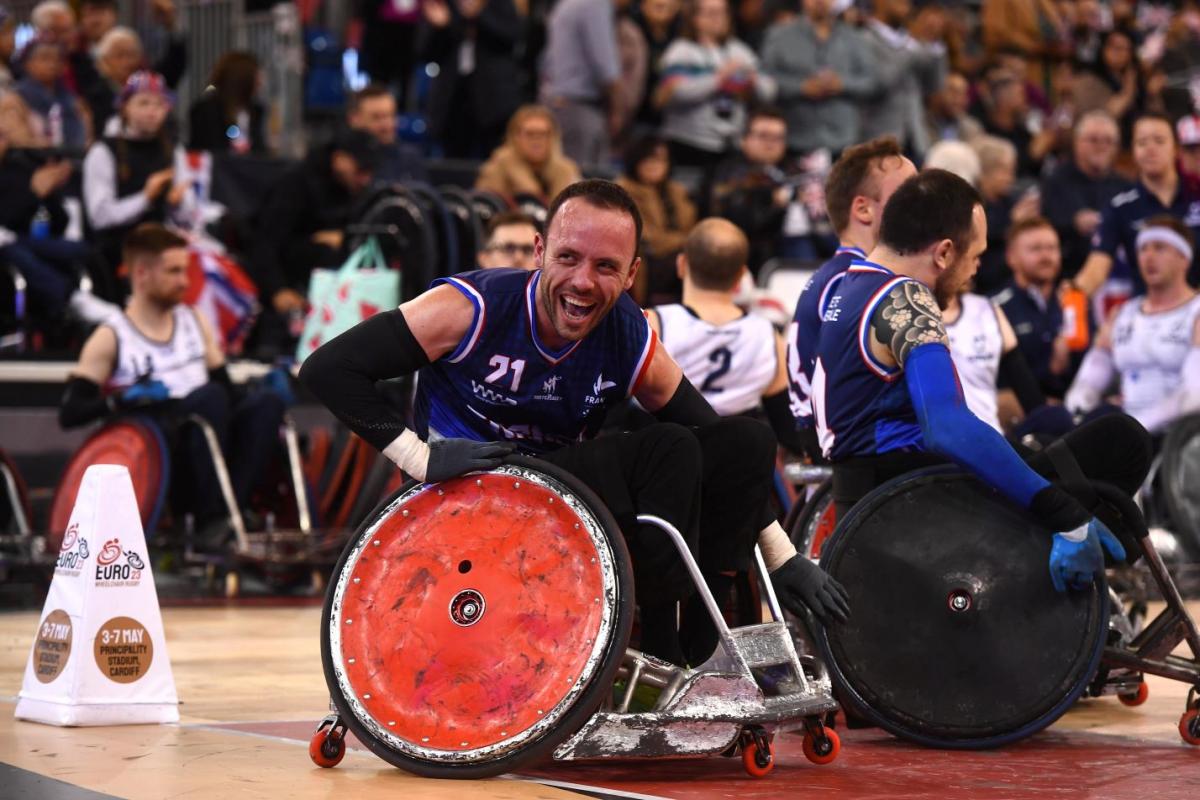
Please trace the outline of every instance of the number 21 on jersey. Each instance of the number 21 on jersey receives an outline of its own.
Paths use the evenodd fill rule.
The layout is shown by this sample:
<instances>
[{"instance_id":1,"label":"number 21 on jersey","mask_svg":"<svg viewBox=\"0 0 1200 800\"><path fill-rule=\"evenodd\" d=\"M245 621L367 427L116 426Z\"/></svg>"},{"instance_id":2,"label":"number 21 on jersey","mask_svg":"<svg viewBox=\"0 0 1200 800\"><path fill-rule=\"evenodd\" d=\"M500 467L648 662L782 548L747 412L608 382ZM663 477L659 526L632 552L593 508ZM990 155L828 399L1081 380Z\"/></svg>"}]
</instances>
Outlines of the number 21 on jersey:
<instances>
[{"instance_id":1,"label":"number 21 on jersey","mask_svg":"<svg viewBox=\"0 0 1200 800\"><path fill-rule=\"evenodd\" d=\"M486 376L485 382L492 384L502 381L510 369L513 374L509 387L511 392L518 392L520 383L526 363L524 359L512 360L507 356L497 354L490 359L489 366L493 367L493 371Z\"/></svg>"}]
</instances>

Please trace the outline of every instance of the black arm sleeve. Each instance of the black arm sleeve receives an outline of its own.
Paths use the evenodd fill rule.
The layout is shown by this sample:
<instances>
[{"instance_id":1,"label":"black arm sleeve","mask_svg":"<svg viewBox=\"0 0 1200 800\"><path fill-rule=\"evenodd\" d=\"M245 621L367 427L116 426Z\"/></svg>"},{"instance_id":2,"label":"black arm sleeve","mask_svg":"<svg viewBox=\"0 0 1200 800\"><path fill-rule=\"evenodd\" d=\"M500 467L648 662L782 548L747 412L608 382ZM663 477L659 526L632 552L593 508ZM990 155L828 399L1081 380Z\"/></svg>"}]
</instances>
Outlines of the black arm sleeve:
<instances>
[{"instance_id":1,"label":"black arm sleeve","mask_svg":"<svg viewBox=\"0 0 1200 800\"><path fill-rule=\"evenodd\" d=\"M74 428L108 415L112 410L103 394L99 385L85 378L77 376L70 376L60 407L59 420L61 427L65 429Z\"/></svg>"},{"instance_id":2,"label":"black arm sleeve","mask_svg":"<svg viewBox=\"0 0 1200 800\"><path fill-rule=\"evenodd\" d=\"M208 370L208 375L209 381L221 385L231 396L234 392L234 386L226 365L223 364L215 368Z\"/></svg>"},{"instance_id":3,"label":"black arm sleeve","mask_svg":"<svg viewBox=\"0 0 1200 800\"><path fill-rule=\"evenodd\" d=\"M656 412L652 412L654 417L662 422L672 422L684 425L697 427L713 423L721 419L711 406L683 375L679 385L669 401Z\"/></svg>"},{"instance_id":4,"label":"black arm sleeve","mask_svg":"<svg viewBox=\"0 0 1200 800\"><path fill-rule=\"evenodd\" d=\"M369 318L318 348L304 363L299 373L299 381L339 419L370 444L381 450L393 441L406 427L401 416L376 388L377 381L410 375L430 363L423 349L410 330L401 311L396 309Z\"/></svg>"},{"instance_id":5,"label":"black arm sleeve","mask_svg":"<svg viewBox=\"0 0 1200 800\"><path fill-rule=\"evenodd\" d=\"M1029 412L1045 404L1045 399L1037 379L1032 372L1019 348L1014 348L1002 356L999 366L999 376L1003 384L1013 389L1025 413Z\"/></svg>"},{"instance_id":6,"label":"black arm sleeve","mask_svg":"<svg viewBox=\"0 0 1200 800\"><path fill-rule=\"evenodd\" d=\"M762 404L768 420L775 433L777 441L790 452L798 455L806 452L805 443L797 428L795 420L791 413L787 391L784 390L762 398Z\"/></svg>"}]
</instances>

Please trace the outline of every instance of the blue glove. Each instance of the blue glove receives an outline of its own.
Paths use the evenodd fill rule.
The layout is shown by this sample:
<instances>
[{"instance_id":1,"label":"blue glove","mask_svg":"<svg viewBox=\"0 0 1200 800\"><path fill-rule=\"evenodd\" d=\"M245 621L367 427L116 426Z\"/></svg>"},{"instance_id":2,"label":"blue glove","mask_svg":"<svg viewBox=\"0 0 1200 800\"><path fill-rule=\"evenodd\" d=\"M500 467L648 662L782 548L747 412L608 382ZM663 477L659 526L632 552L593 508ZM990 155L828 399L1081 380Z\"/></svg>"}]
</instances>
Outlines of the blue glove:
<instances>
[{"instance_id":1,"label":"blue glove","mask_svg":"<svg viewBox=\"0 0 1200 800\"><path fill-rule=\"evenodd\" d=\"M1126 557L1124 549L1118 539L1098 520L1094 518L1086 525L1086 538L1075 542L1063 533L1055 533L1049 561L1049 566L1053 585L1058 592L1066 592L1067 588L1086 589L1104 569L1104 555L1102 547L1116 560L1123 561Z\"/></svg>"},{"instance_id":2,"label":"blue glove","mask_svg":"<svg viewBox=\"0 0 1200 800\"><path fill-rule=\"evenodd\" d=\"M132 385L121 394L119 401L122 408L139 407L161 402L168 400L170 396L167 387L160 381L156 379L143 379Z\"/></svg>"},{"instance_id":3,"label":"blue glove","mask_svg":"<svg viewBox=\"0 0 1200 800\"><path fill-rule=\"evenodd\" d=\"M277 395L287 408L295 405L295 397L291 386L289 373L287 368L283 366L277 366L268 372L262 379L262 386L264 390Z\"/></svg>"}]
</instances>

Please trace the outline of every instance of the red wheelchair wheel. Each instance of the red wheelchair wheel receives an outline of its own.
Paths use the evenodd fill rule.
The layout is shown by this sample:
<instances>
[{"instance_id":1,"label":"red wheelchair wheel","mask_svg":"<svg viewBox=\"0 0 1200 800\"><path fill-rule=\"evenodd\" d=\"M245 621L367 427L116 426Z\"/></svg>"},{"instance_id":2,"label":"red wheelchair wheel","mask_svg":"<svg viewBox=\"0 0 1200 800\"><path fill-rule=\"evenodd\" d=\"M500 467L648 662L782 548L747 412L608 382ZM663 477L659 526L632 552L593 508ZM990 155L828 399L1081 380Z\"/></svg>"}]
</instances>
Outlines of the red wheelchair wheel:
<instances>
[{"instance_id":1,"label":"red wheelchair wheel","mask_svg":"<svg viewBox=\"0 0 1200 800\"><path fill-rule=\"evenodd\" d=\"M1118 699L1124 705L1130 707L1136 707L1142 705L1147 701L1149 694L1148 684L1141 682L1135 692L1127 694L1119 694Z\"/></svg>"},{"instance_id":2,"label":"red wheelchair wheel","mask_svg":"<svg viewBox=\"0 0 1200 800\"><path fill-rule=\"evenodd\" d=\"M827 765L833 762L840 754L841 745L840 738L834 729L826 727L821 736L815 736L810 732L806 732L802 744L802 749L807 759L811 762L818 765Z\"/></svg>"},{"instance_id":3,"label":"red wheelchair wheel","mask_svg":"<svg viewBox=\"0 0 1200 800\"><path fill-rule=\"evenodd\" d=\"M59 481L51 507L47 537L47 552L56 553L59 549L70 519L84 474L89 466L96 464L115 464L125 466L129 469L144 529L148 537L156 525L163 506L169 479L169 460L165 442L156 424L147 418L128 417L107 424L91 435L70 459Z\"/></svg>"},{"instance_id":4,"label":"red wheelchair wheel","mask_svg":"<svg viewBox=\"0 0 1200 800\"><path fill-rule=\"evenodd\" d=\"M309 755L314 764L323 768L332 768L338 765L344 757L346 749L344 738L341 732L327 728L322 728L311 736L309 747Z\"/></svg>"},{"instance_id":5,"label":"red wheelchair wheel","mask_svg":"<svg viewBox=\"0 0 1200 800\"><path fill-rule=\"evenodd\" d=\"M768 742L765 748L760 748L754 741L750 741L742 748L742 757L743 767L750 776L758 778L766 777L775 767L773 743Z\"/></svg>"},{"instance_id":6,"label":"red wheelchair wheel","mask_svg":"<svg viewBox=\"0 0 1200 800\"><path fill-rule=\"evenodd\" d=\"M500 774L548 753L582 725L610 691L632 623L633 584L625 544L613 519L587 488L549 464L514 457L502 467L436 484L411 484L369 516L341 557L327 595L322 628L322 654L329 688L342 718L359 739L389 763L424 776L473 778Z\"/></svg>"}]
</instances>

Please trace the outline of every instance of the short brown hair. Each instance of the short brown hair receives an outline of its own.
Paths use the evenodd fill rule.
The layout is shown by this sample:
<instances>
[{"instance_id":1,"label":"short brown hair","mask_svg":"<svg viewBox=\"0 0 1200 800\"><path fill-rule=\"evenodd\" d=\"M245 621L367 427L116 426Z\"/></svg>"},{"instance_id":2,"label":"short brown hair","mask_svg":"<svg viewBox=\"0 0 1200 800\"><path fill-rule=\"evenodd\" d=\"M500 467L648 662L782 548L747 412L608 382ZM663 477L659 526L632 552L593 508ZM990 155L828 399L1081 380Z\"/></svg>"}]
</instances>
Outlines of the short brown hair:
<instances>
[{"instance_id":1,"label":"short brown hair","mask_svg":"<svg viewBox=\"0 0 1200 800\"><path fill-rule=\"evenodd\" d=\"M1143 221L1141 229L1160 227L1168 229L1180 235L1191 248L1195 249L1195 236L1189 227L1176 217L1166 214L1161 214L1148 218Z\"/></svg>"},{"instance_id":2,"label":"short brown hair","mask_svg":"<svg viewBox=\"0 0 1200 800\"><path fill-rule=\"evenodd\" d=\"M136 260L159 257L168 250L187 247L188 242L184 237L157 223L144 223L139 225L125 237L123 244L123 261L126 266L130 266Z\"/></svg>"},{"instance_id":3,"label":"short brown hair","mask_svg":"<svg viewBox=\"0 0 1200 800\"><path fill-rule=\"evenodd\" d=\"M348 98L346 108L346 115L356 113L364 101L386 96L389 97L394 97L388 88L379 84L369 84L361 90L351 93Z\"/></svg>"},{"instance_id":4,"label":"short brown hair","mask_svg":"<svg viewBox=\"0 0 1200 800\"><path fill-rule=\"evenodd\" d=\"M882 160L889 158L901 158L903 154L896 137L884 136L847 148L832 168L826 182L825 191L827 211L835 231L840 233L849 226L851 208L855 197L861 195L870 196L878 191L874 171Z\"/></svg>"},{"instance_id":5,"label":"short brown hair","mask_svg":"<svg viewBox=\"0 0 1200 800\"><path fill-rule=\"evenodd\" d=\"M543 232L539 221L531 215L521 211L514 211L499 212L488 220L486 228L488 239L492 237L498 228L508 226L515 226L520 225L533 227L539 234Z\"/></svg>"},{"instance_id":6,"label":"short brown hair","mask_svg":"<svg viewBox=\"0 0 1200 800\"><path fill-rule=\"evenodd\" d=\"M1006 237L1006 246L1012 246L1020 236L1029 231L1045 228L1055 229L1049 219L1039 216L1033 216L1012 223L1007 232Z\"/></svg>"},{"instance_id":7,"label":"short brown hair","mask_svg":"<svg viewBox=\"0 0 1200 800\"><path fill-rule=\"evenodd\" d=\"M746 265L749 253L749 243L744 233L730 222L720 218L709 218L698 222L686 238L683 253L687 261L689 277L698 288L713 290L730 290L736 285L742 267ZM715 235L714 228L732 232L734 236Z\"/></svg>"}]
</instances>

